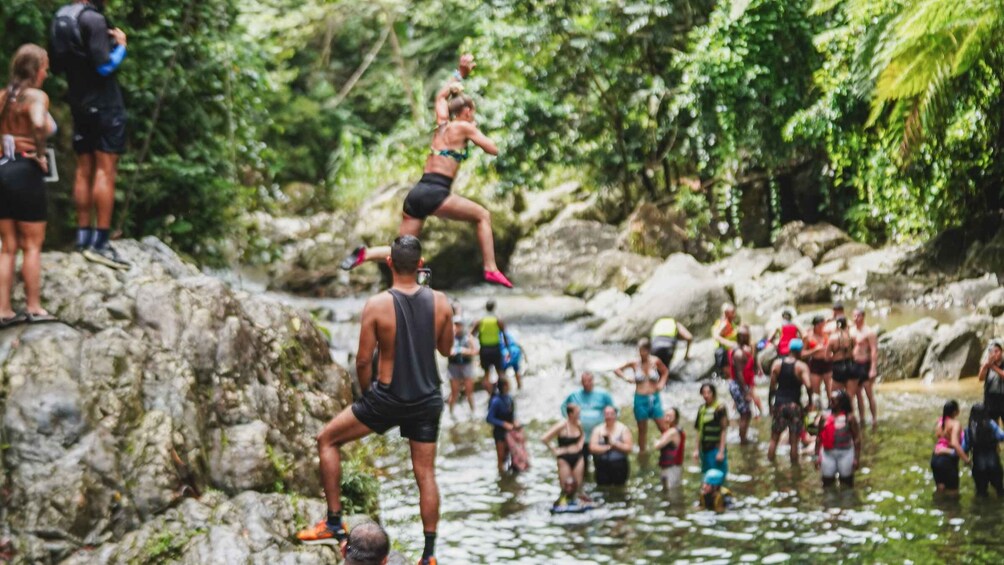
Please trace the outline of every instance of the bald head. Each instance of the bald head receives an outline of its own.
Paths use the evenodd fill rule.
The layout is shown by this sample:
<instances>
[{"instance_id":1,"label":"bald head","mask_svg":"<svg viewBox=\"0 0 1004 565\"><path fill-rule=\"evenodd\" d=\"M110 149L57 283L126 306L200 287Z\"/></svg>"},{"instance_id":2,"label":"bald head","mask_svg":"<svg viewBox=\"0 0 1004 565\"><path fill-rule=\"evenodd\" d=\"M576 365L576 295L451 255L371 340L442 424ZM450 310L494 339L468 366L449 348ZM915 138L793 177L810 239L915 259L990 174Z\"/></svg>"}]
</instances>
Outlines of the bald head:
<instances>
[{"instance_id":1,"label":"bald head","mask_svg":"<svg viewBox=\"0 0 1004 565\"><path fill-rule=\"evenodd\" d=\"M389 551L389 539L384 529L378 524L371 522L367 522L354 527L349 533L343 553L345 558L344 565L387 565Z\"/></svg>"}]
</instances>

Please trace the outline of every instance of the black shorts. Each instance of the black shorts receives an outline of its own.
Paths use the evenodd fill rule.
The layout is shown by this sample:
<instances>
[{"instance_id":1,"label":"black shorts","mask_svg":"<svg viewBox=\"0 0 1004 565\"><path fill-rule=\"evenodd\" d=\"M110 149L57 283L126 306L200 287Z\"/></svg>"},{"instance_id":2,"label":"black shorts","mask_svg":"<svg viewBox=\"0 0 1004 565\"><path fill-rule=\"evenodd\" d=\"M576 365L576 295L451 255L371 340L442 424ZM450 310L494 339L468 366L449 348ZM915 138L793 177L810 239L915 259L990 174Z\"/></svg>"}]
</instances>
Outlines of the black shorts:
<instances>
[{"instance_id":1,"label":"black shorts","mask_svg":"<svg viewBox=\"0 0 1004 565\"><path fill-rule=\"evenodd\" d=\"M418 219L424 219L433 214L451 194L452 179L443 175L435 173L424 173L420 180L409 192L404 201L404 213L411 217Z\"/></svg>"},{"instance_id":2,"label":"black shorts","mask_svg":"<svg viewBox=\"0 0 1004 565\"><path fill-rule=\"evenodd\" d=\"M850 360L841 360L833 362L832 367L832 379L838 383L844 384L855 377L855 368L854 363Z\"/></svg>"},{"instance_id":3,"label":"black shorts","mask_svg":"<svg viewBox=\"0 0 1004 565\"><path fill-rule=\"evenodd\" d=\"M808 364L811 374L824 375L832 371L832 363L824 359L809 359Z\"/></svg>"},{"instance_id":4,"label":"black shorts","mask_svg":"<svg viewBox=\"0 0 1004 565\"><path fill-rule=\"evenodd\" d=\"M435 443L438 438L440 420L444 406L443 398L438 394L418 403L404 403L390 394L387 386L375 381L368 391L352 405L352 412L359 421L374 432L381 435L391 428L398 425L402 437L419 442L428 443Z\"/></svg>"},{"instance_id":5,"label":"black shorts","mask_svg":"<svg viewBox=\"0 0 1004 565\"><path fill-rule=\"evenodd\" d=\"M22 222L45 222L47 218L47 196L43 171L34 159L18 156L13 160L5 162L0 168L0 219Z\"/></svg>"},{"instance_id":6,"label":"black shorts","mask_svg":"<svg viewBox=\"0 0 1004 565\"><path fill-rule=\"evenodd\" d=\"M126 145L126 123L127 119L125 109L121 107L99 108L91 106L82 108L72 108L74 126L73 137L73 149L78 154L88 154L100 151L104 153L119 154L124 153Z\"/></svg>"},{"instance_id":7,"label":"black shorts","mask_svg":"<svg viewBox=\"0 0 1004 565\"><path fill-rule=\"evenodd\" d=\"M869 380L870 376L871 363L867 362L863 363L855 361L853 363L854 376L861 384Z\"/></svg>"},{"instance_id":8,"label":"black shorts","mask_svg":"<svg viewBox=\"0 0 1004 565\"><path fill-rule=\"evenodd\" d=\"M959 476L959 459L950 455L944 454L933 454L930 465L936 485L941 484L948 490L958 490L960 481Z\"/></svg>"},{"instance_id":9,"label":"black shorts","mask_svg":"<svg viewBox=\"0 0 1004 565\"><path fill-rule=\"evenodd\" d=\"M598 456L594 456L595 468L594 474L597 485L603 486L608 485L622 485L626 483L628 479L630 466L627 458L623 457L609 458L605 456L608 454L602 454Z\"/></svg>"},{"instance_id":10,"label":"black shorts","mask_svg":"<svg viewBox=\"0 0 1004 565\"><path fill-rule=\"evenodd\" d=\"M651 351L652 355L661 360L668 369L675 353L675 344L670 347L654 347Z\"/></svg>"},{"instance_id":11,"label":"black shorts","mask_svg":"<svg viewBox=\"0 0 1004 565\"><path fill-rule=\"evenodd\" d=\"M985 394L984 398L984 402L987 415L990 420L996 422L1001 426L1004 419L1004 401L996 397Z\"/></svg>"},{"instance_id":12,"label":"black shorts","mask_svg":"<svg viewBox=\"0 0 1004 565\"><path fill-rule=\"evenodd\" d=\"M481 368L486 372L492 367L494 366L499 376L505 375L505 373L501 351L500 347L496 345L493 346L482 346L479 355Z\"/></svg>"}]
</instances>

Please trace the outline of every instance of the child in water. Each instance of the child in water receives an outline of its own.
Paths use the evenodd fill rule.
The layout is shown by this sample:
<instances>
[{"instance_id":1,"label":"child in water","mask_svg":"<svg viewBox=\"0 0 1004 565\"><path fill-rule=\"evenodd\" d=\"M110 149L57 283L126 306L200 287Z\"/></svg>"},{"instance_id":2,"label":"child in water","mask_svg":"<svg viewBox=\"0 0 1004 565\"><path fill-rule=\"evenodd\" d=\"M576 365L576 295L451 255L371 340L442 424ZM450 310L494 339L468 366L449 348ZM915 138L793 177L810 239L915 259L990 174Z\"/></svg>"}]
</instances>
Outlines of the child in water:
<instances>
[{"instance_id":1,"label":"child in water","mask_svg":"<svg viewBox=\"0 0 1004 565\"><path fill-rule=\"evenodd\" d=\"M711 469L705 473L698 502L698 507L705 510L709 510L720 513L732 508L734 504L734 499L730 490L723 486L725 475L723 472L717 469Z\"/></svg>"}]
</instances>

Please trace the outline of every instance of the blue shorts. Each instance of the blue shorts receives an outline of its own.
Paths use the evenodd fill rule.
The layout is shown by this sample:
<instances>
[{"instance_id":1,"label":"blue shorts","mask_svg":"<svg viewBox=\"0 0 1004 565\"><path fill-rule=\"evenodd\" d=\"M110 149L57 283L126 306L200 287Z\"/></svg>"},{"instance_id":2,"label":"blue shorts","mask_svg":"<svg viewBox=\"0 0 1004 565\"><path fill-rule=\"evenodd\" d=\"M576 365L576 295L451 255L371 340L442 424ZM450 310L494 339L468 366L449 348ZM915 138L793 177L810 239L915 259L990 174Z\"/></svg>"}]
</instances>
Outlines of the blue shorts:
<instances>
[{"instance_id":1,"label":"blue shorts","mask_svg":"<svg viewBox=\"0 0 1004 565\"><path fill-rule=\"evenodd\" d=\"M728 475L728 459L727 450L722 462L718 462L716 459L718 452L718 448L706 451L702 451L701 456L701 470L702 474L711 469L717 469Z\"/></svg>"},{"instance_id":2,"label":"blue shorts","mask_svg":"<svg viewBox=\"0 0 1004 565\"><path fill-rule=\"evenodd\" d=\"M653 419L660 419L664 417L664 413L659 394L655 394L645 395L635 394L634 399L634 414L637 421Z\"/></svg>"}]
</instances>

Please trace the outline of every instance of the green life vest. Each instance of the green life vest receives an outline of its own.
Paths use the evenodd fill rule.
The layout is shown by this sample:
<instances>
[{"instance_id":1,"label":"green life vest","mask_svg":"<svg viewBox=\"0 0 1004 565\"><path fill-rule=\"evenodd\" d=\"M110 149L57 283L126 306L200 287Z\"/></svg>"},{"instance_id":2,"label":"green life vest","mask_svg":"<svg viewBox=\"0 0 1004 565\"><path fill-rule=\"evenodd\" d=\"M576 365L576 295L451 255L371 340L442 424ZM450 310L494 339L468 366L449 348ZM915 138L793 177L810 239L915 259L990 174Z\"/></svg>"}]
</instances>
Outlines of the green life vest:
<instances>
[{"instance_id":1,"label":"green life vest","mask_svg":"<svg viewBox=\"0 0 1004 565\"><path fill-rule=\"evenodd\" d=\"M675 319L667 317L657 320L652 329L651 338L662 337L676 338L678 336L677 323Z\"/></svg>"},{"instance_id":2,"label":"green life vest","mask_svg":"<svg viewBox=\"0 0 1004 565\"><path fill-rule=\"evenodd\" d=\"M702 451L707 451L717 448L720 442L722 431L721 421L715 417L720 405L716 402L711 408L707 404L701 405L698 411L696 426L699 433L699 439Z\"/></svg>"},{"instance_id":3,"label":"green life vest","mask_svg":"<svg viewBox=\"0 0 1004 565\"><path fill-rule=\"evenodd\" d=\"M500 343L500 330L498 318L491 316L485 316L479 323L479 342L482 347L498 346Z\"/></svg>"}]
</instances>

